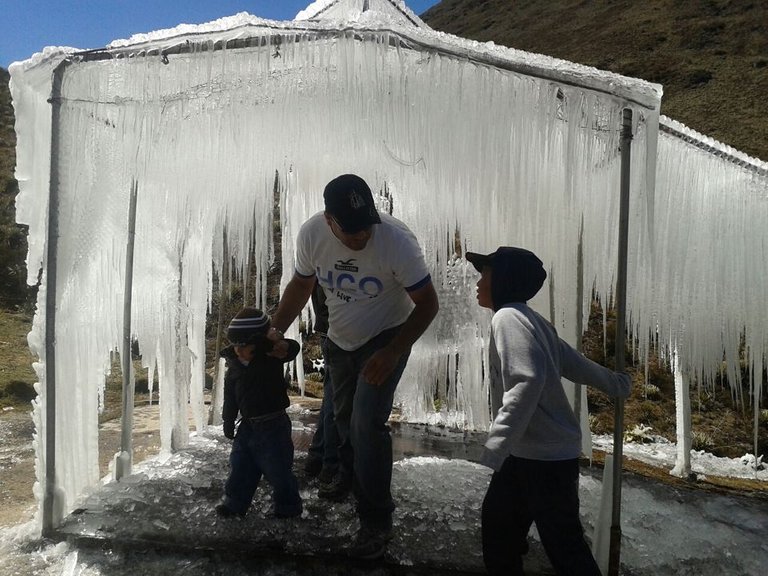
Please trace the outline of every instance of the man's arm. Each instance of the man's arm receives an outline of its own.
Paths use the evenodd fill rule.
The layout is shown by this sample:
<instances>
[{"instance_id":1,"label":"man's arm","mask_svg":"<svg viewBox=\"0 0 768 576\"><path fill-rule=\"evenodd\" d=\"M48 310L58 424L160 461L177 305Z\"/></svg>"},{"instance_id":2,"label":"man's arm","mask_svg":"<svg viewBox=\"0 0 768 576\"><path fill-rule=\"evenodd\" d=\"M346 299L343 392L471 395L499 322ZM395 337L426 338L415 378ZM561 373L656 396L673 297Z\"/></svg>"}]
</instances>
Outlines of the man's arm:
<instances>
[{"instance_id":1,"label":"man's arm","mask_svg":"<svg viewBox=\"0 0 768 576\"><path fill-rule=\"evenodd\" d=\"M383 384L391 374L400 358L416 341L424 332L437 314L439 307L438 299L433 285L431 281L421 287L408 293L415 306L411 313L397 334L388 345L374 353L369 359L363 369L362 376L370 383L377 386Z\"/></svg>"},{"instance_id":2,"label":"man's arm","mask_svg":"<svg viewBox=\"0 0 768 576\"><path fill-rule=\"evenodd\" d=\"M285 361L289 354L289 344L284 338L284 332L294 321L311 296L316 280L315 276L305 277L295 273L282 294L277 310L273 316L267 337L275 343L269 355Z\"/></svg>"},{"instance_id":3,"label":"man's arm","mask_svg":"<svg viewBox=\"0 0 768 576\"><path fill-rule=\"evenodd\" d=\"M272 317L271 326L282 334L293 322L306 304L310 297L316 281L315 276L306 277L295 273L287 285L281 297L277 310Z\"/></svg>"}]
</instances>

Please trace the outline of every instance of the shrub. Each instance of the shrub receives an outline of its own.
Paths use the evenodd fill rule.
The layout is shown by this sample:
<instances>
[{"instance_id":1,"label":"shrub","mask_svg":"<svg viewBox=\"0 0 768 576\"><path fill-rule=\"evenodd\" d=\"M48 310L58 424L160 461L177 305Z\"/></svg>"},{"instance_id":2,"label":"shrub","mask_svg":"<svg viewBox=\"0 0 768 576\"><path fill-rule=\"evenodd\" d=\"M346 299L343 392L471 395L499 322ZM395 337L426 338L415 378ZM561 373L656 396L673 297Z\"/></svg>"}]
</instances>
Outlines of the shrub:
<instances>
[{"instance_id":1,"label":"shrub","mask_svg":"<svg viewBox=\"0 0 768 576\"><path fill-rule=\"evenodd\" d=\"M5 389L6 395L20 402L31 402L37 395L32 384L21 381L15 380L10 382L9 382Z\"/></svg>"},{"instance_id":2,"label":"shrub","mask_svg":"<svg viewBox=\"0 0 768 576\"><path fill-rule=\"evenodd\" d=\"M702 69L697 69L692 71L688 74L686 79L686 83L688 87L693 88L705 85L714 77L711 71Z\"/></svg>"},{"instance_id":3,"label":"shrub","mask_svg":"<svg viewBox=\"0 0 768 576\"><path fill-rule=\"evenodd\" d=\"M660 400L662 396L660 389L656 386L652 384L646 384L643 386L644 398L651 400Z\"/></svg>"},{"instance_id":4,"label":"shrub","mask_svg":"<svg viewBox=\"0 0 768 576\"><path fill-rule=\"evenodd\" d=\"M305 380L307 380L315 382L323 382L324 379L322 373L318 372L311 372L309 373L305 373Z\"/></svg>"},{"instance_id":5,"label":"shrub","mask_svg":"<svg viewBox=\"0 0 768 576\"><path fill-rule=\"evenodd\" d=\"M624 433L624 441L626 442L649 443L654 441L654 437L651 433L653 428L644 424L638 424L631 430L629 430Z\"/></svg>"},{"instance_id":6,"label":"shrub","mask_svg":"<svg viewBox=\"0 0 768 576\"><path fill-rule=\"evenodd\" d=\"M692 434L692 449L704 451L711 452L714 447L714 441L711 435L705 432L695 431Z\"/></svg>"}]
</instances>

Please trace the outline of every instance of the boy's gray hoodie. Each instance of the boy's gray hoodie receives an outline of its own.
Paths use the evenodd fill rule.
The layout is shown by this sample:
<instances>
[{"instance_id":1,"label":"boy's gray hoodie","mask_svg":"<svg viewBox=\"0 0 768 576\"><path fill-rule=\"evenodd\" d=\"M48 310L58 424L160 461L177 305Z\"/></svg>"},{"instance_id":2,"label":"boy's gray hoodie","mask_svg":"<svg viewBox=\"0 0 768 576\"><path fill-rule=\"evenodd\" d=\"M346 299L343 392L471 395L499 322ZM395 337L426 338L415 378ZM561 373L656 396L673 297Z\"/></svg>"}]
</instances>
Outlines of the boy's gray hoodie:
<instances>
[{"instance_id":1,"label":"boy's gray hoodie","mask_svg":"<svg viewBox=\"0 0 768 576\"><path fill-rule=\"evenodd\" d=\"M539 460L563 460L577 458L581 452L581 433L579 423L570 406L561 382L561 377L582 385L592 385L613 397L627 397L631 384L628 374L614 372L586 358L559 337L554 327L524 302L535 294L546 276L539 260L530 252L520 249L501 249L493 254L491 288L495 312L491 324L490 366L491 396L495 415L485 447L483 463L498 471L508 456Z\"/></svg>"}]
</instances>

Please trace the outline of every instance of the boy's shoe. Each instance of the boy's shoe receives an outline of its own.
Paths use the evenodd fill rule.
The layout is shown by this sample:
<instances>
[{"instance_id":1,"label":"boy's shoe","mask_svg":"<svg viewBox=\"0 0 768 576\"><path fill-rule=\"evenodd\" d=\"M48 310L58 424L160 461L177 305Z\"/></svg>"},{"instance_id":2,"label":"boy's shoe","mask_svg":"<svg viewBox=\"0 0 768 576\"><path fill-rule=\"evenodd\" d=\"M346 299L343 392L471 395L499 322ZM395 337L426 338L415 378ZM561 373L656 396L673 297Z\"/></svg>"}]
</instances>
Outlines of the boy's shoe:
<instances>
[{"instance_id":1,"label":"boy's shoe","mask_svg":"<svg viewBox=\"0 0 768 576\"><path fill-rule=\"evenodd\" d=\"M368 527L361 527L357 534L354 542L347 552L350 557L366 560L374 560L382 557L386 551L388 542L393 539L393 532L391 528L385 529L375 529Z\"/></svg>"},{"instance_id":2,"label":"boy's shoe","mask_svg":"<svg viewBox=\"0 0 768 576\"><path fill-rule=\"evenodd\" d=\"M215 511L218 516L222 518L230 518L237 517L241 518L245 517L246 513L244 512L237 512L231 509L230 507L223 503L222 503L215 506Z\"/></svg>"},{"instance_id":3,"label":"boy's shoe","mask_svg":"<svg viewBox=\"0 0 768 576\"><path fill-rule=\"evenodd\" d=\"M316 477L321 474L322 468L322 460L317 458L308 458L305 463L303 469L303 474L306 479L311 479Z\"/></svg>"},{"instance_id":4,"label":"boy's shoe","mask_svg":"<svg viewBox=\"0 0 768 576\"><path fill-rule=\"evenodd\" d=\"M344 475L336 475L330 483L324 483L320 485L318 492L318 497L324 499L336 502L340 502L346 499L350 492L352 487L352 480Z\"/></svg>"}]
</instances>

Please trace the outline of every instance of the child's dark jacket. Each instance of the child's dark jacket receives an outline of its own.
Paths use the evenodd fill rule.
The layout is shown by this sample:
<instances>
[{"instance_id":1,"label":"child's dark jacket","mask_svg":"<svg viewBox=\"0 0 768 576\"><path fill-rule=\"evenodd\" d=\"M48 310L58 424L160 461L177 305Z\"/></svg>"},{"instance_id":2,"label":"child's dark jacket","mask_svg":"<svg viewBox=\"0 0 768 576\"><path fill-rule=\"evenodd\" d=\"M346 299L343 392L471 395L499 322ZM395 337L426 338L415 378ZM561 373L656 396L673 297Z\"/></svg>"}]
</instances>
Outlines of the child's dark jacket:
<instances>
[{"instance_id":1,"label":"child's dark jacket","mask_svg":"<svg viewBox=\"0 0 768 576\"><path fill-rule=\"evenodd\" d=\"M254 418L281 411L288 407L290 403L287 392L288 385L285 379L283 364L294 359L300 350L299 344L294 340L286 339L289 345L287 356L280 359L269 356L263 351L259 351L251 362L246 367L239 361L232 346L221 350L221 356L227 359L227 370L225 376L222 418L225 423L234 423L239 412L244 419Z\"/></svg>"}]
</instances>

